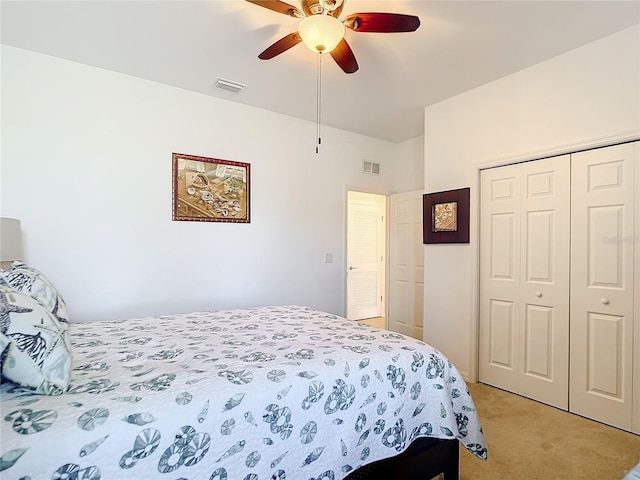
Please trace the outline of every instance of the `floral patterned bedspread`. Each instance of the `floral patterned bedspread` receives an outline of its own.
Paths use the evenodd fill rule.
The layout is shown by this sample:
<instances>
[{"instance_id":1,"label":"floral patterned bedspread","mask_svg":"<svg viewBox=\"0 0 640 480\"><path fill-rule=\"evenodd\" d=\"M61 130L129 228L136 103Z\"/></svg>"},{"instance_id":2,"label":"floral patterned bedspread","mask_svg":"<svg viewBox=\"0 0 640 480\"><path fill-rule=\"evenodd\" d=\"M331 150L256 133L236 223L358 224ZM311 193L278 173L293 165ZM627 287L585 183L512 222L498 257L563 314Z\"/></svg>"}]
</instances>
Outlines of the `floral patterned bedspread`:
<instances>
[{"instance_id":1,"label":"floral patterned bedspread","mask_svg":"<svg viewBox=\"0 0 640 480\"><path fill-rule=\"evenodd\" d=\"M71 325L74 369L69 392L57 397L36 395L7 381L0 389L2 410L0 476L4 479L121 480L125 479L216 480L340 480L359 466L401 453L416 437L458 438L472 454L486 460L487 451L475 408L465 383L454 366L439 352L420 341L305 307L289 306L196 313Z\"/></svg>"}]
</instances>

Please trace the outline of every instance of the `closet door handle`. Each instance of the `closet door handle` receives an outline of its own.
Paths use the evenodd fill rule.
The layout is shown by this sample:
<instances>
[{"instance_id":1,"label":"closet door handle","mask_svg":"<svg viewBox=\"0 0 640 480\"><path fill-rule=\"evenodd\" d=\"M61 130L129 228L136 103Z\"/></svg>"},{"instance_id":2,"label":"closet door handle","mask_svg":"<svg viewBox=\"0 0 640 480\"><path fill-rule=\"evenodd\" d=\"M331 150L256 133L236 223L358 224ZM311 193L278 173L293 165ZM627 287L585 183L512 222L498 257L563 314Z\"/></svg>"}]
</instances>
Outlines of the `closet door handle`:
<instances>
[{"instance_id":1,"label":"closet door handle","mask_svg":"<svg viewBox=\"0 0 640 480\"><path fill-rule=\"evenodd\" d=\"M607 305L610 303L609 299L605 298L602 298L601 301L602 304Z\"/></svg>"},{"instance_id":2,"label":"closet door handle","mask_svg":"<svg viewBox=\"0 0 640 480\"><path fill-rule=\"evenodd\" d=\"M538 291L535 295L540 298L541 296L542 298L542 293Z\"/></svg>"}]
</instances>

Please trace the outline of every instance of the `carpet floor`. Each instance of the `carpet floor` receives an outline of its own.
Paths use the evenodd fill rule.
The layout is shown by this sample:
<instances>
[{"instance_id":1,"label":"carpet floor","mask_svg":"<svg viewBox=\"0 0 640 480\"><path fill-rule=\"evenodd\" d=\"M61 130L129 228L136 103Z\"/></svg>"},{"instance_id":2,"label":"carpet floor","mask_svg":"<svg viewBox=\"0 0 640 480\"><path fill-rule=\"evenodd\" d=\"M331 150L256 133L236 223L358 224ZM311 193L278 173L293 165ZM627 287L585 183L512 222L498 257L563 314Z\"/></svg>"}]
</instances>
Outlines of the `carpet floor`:
<instances>
[{"instance_id":1,"label":"carpet floor","mask_svg":"<svg viewBox=\"0 0 640 480\"><path fill-rule=\"evenodd\" d=\"M621 480L640 460L640 436L599 423L531 400L484 384L468 384L478 411L488 447L488 460L484 463L462 448L460 454L460 480Z\"/></svg>"}]
</instances>

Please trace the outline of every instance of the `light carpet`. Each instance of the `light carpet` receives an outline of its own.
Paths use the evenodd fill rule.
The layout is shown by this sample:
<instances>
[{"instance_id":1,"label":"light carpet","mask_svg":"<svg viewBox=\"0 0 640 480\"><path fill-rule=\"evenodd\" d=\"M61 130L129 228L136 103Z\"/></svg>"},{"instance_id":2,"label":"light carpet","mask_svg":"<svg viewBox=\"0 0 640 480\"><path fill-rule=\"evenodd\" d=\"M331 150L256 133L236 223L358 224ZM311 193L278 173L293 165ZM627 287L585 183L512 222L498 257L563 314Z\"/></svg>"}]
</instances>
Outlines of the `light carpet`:
<instances>
[{"instance_id":1,"label":"light carpet","mask_svg":"<svg viewBox=\"0 0 640 480\"><path fill-rule=\"evenodd\" d=\"M480 417L488 448L488 460L484 463L462 448L460 454L460 480L513 480L526 479L537 480L621 480L640 460L640 436L581 417L484 384L468 384Z\"/></svg>"}]
</instances>

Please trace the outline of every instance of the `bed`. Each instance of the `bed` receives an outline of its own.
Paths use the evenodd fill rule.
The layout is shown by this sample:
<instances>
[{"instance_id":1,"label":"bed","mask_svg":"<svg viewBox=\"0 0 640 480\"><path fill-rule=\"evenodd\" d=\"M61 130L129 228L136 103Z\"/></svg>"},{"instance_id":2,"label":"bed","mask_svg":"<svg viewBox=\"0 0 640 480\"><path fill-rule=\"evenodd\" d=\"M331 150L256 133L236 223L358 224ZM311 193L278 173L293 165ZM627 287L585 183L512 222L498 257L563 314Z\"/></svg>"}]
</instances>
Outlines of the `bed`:
<instances>
[{"instance_id":1,"label":"bed","mask_svg":"<svg viewBox=\"0 0 640 480\"><path fill-rule=\"evenodd\" d=\"M3 479L64 479L279 480L355 480L367 478L427 478L445 472L447 480L457 478L458 445L482 460L487 459L487 450L477 413L466 385L455 367L439 352L423 342L300 305L255 308L193 313L68 325L72 356L72 371L67 391L60 395L43 395L5 380L0 387L2 414L0 473Z\"/></svg>"}]
</instances>

